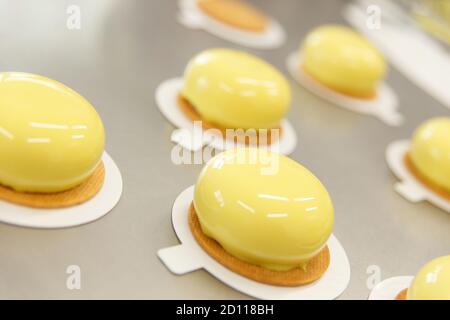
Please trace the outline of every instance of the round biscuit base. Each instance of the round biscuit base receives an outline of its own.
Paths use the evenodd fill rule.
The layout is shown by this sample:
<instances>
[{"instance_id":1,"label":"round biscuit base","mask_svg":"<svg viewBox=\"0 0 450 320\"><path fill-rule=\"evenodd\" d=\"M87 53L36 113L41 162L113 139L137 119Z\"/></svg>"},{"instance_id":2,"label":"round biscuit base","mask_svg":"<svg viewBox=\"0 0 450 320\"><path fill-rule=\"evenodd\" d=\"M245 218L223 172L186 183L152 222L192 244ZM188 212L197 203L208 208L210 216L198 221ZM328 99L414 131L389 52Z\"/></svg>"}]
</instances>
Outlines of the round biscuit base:
<instances>
[{"instance_id":1,"label":"round biscuit base","mask_svg":"<svg viewBox=\"0 0 450 320\"><path fill-rule=\"evenodd\" d=\"M33 193L19 192L7 187L0 185L0 199L9 202L29 207L51 209L70 207L86 202L96 195L103 185L105 177L105 168L103 162L100 163L89 178L81 184L76 187L66 191L55 193L51 193L47 194L43 193Z\"/></svg>"}]
</instances>

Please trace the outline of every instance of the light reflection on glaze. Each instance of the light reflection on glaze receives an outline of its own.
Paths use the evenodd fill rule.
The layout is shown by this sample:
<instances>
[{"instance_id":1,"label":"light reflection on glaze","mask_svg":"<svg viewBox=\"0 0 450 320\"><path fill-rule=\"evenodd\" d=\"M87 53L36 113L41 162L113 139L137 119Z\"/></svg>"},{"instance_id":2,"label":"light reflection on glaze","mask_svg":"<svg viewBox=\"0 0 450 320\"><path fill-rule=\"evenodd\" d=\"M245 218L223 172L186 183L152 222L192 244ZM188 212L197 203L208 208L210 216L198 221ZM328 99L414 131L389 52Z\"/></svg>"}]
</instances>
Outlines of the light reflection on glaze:
<instances>
[{"instance_id":1,"label":"light reflection on glaze","mask_svg":"<svg viewBox=\"0 0 450 320\"><path fill-rule=\"evenodd\" d=\"M263 175L264 168L271 167L267 151L246 148L226 151L218 155L209 162L202 171L196 183L194 199L194 203L203 231L216 240L231 254L242 260L268 268L278 270L287 270L301 265L317 254L323 247L330 235L333 227L334 217L331 200L326 190L317 178L305 168L291 159L277 154L269 153L270 159L278 162L279 167L274 175ZM265 159L252 164L249 159Z\"/></svg>"},{"instance_id":2,"label":"light reflection on glaze","mask_svg":"<svg viewBox=\"0 0 450 320\"><path fill-rule=\"evenodd\" d=\"M408 290L407 299L412 300L450 300L450 256L443 256L432 261L425 265L418 273L415 277L411 286Z\"/></svg>"},{"instance_id":3,"label":"light reflection on glaze","mask_svg":"<svg viewBox=\"0 0 450 320\"><path fill-rule=\"evenodd\" d=\"M11 72L12 73L0 73L0 183L20 191L49 193L61 191L69 189L84 181L93 171L97 165L103 152L104 144L104 129L101 120L93 107L80 95L62 84L50 79L36 75Z\"/></svg>"},{"instance_id":4,"label":"light reflection on glaze","mask_svg":"<svg viewBox=\"0 0 450 320\"><path fill-rule=\"evenodd\" d=\"M270 65L258 58L242 52L226 49L212 49L201 52L190 61L184 75L184 86L182 90L182 95L191 102L204 120L226 128L243 128L266 129L278 127L288 110L291 100L291 95L289 85L283 75Z\"/></svg>"},{"instance_id":5,"label":"light reflection on glaze","mask_svg":"<svg viewBox=\"0 0 450 320\"><path fill-rule=\"evenodd\" d=\"M414 134L410 153L412 162L419 172L429 180L441 187L450 192L450 117L442 117L440 118L434 118L427 121L418 128Z\"/></svg>"}]
</instances>

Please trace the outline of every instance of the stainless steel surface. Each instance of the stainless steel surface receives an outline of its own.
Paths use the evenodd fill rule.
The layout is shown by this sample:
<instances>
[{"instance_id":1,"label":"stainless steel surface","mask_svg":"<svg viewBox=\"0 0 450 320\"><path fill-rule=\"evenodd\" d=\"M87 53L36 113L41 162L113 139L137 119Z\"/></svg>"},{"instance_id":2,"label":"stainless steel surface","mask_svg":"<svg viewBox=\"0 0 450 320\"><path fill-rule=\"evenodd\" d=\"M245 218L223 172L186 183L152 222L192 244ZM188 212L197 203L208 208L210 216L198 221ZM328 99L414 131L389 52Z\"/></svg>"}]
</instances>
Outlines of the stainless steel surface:
<instances>
[{"instance_id":1,"label":"stainless steel surface","mask_svg":"<svg viewBox=\"0 0 450 320\"><path fill-rule=\"evenodd\" d=\"M124 180L124 192L120 203L109 215L92 224L66 230L35 230L0 224L0 298L142 298L239 299L248 297L224 285L203 270L182 276L172 275L157 258L156 250L179 243L171 226L170 214L173 201L184 188L194 183L201 166L174 166L169 158L173 144L168 140L173 127L159 114L154 101L154 90L159 83L167 78L180 75L191 56L204 48L221 46L240 48L204 32L188 30L176 23L176 1L70 0L66 1L0 0L0 70L38 73L61 81L81 93L97 108L105 123L107 134L107 149L120 167ZM400 95L401 109L407 120L402 128L390 128L372 117L360 115L339 109L311 95L291 81L294 100L289 118L298 132L299 144L292 157L309 167L327 186L334 201L336 216L335 234L343 244L351 261L352 273L350 284L341 299L366 299L369 293L366 269L371 265L380 266L382 278L414 274L420 266L432 258L450 253L450 215L427 203L411 204L392 190L396 180L388 169L384 159L385 149L389 142L401 138L408 138L416 126L429 117L449 114L447 110L406 79L395 70L391 70L388 81ZM257 2L280 21L288 32L288 43L278 50L267 51L249 50L274 64L286 74L284 60L289 53L297 49L302 38L308 30L322 23L343 22L339 13L344 1L270 0ZM66 289L66 268L70 265L80 265L82 274L82 290ZM70 3L81 7L81 30L66 29L67 7Z\"/></svg>"}]
</instances>

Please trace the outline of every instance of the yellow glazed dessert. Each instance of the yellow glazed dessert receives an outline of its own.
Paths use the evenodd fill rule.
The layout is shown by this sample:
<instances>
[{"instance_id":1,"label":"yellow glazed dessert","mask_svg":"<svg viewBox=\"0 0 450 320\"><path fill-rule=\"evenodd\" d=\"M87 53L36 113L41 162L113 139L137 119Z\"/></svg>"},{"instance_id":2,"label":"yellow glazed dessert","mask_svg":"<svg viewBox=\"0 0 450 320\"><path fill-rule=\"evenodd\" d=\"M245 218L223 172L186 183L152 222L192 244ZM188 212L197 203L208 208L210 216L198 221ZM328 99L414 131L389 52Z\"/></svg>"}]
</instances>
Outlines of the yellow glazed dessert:
<instances>
[{"instance_id":1,"label":"yellow glazed dessert","mask_svg":"<svg viewBox=\"0 0 450 320\"><path fill-rule=\"evenodd\" d=\"M445 192L450 194L450 117L440 117L431 119L422 124L416 131L413 137L411 148L409 154L410 160L415 170L426 182L441 189Z\"/></svg>"},{"instance_id":2,"label":"yellow glazed dessert","mask_svg":"<svg viewBox=\"0 0 450 320\"><path fill-rule=\"evenodd\" d=\"M431 261L422 268L415 277L413 282L407 293L407 300L450 300L450 256L444 256Z\"/></svg>"},{"instance_id":3,"label":"yellow glazed dessert","mask_svg":"<svg viewBox=\"0 0 450 320\"><path fill-rule=\"evenodd\" d=\"M48 78L32 74L11 72L0 74L0 184L11 188L18 192L53 193L64 191L79 185L91 175L99 164L104 148L104 130L102 122L92 105L77 93L64 85Z\"/></svg>"},{"instance_id":4,"label":"yellow glazed dessert","mask_svg":"<svg viewBox=\"0 0 450 320\"><path fill-rule=\"evenodd\" d=\"M236 28L241 29L244 31L257 32L264 32L266 29L268 24L268 20L264 13L260 11L253 6L241 0L197 0L199 8L207 14L223 23Z\"/></svg>"},{"instance_id":5,"label":"yellow glazed dessert","mask_svg":"<svg viewBox=\"0 0 450 320\"><path fill-rule=\"evenodd\" d=\"M347 27L329 25L320 27L314 30L308 34L304 42L300 51L304 71L316 81L329 88L344 94L360 98L372 98L376 95L378 83L384 78L386 71L386 64L384 58L376 48L362 36Z\"/></svg>"},{"instance_id":6,"label":"yellow glazed dessert","mask_svg":"<svg viewBox=\"0 0 450 320\"><path fill-rule=\"evenodd\" d=\"M211 123L217 128L266 129L278 128L281 121L285 116L290 106L291 100L291 94L289 85L284 76L271 65L256 57L243 52L226 49L210 49L200 53L192 59L185 70L184 79L184 85L181 92L182 97L189 102L204 121Z\"/></svg>"},{"instance_id":7,"label":"yellow glazed dessert","mask_svg":"<svg viewBox=\"0 0 450 320\"><path fill-rule=\"evenodd\" d=\"M231 149L218 155L209 162L202 171L195 186L194 205L203 233L218 242L228 253L242 261L274 271L283 272L298 268L305 268L306 264L323 250L332 231L334 220L334 210L329 194L319 180L308 170L296 162L284 156L253 148L244 148L240 149ZM276 170L266 171L269 167Z\"/></svg>"}]
</instances>

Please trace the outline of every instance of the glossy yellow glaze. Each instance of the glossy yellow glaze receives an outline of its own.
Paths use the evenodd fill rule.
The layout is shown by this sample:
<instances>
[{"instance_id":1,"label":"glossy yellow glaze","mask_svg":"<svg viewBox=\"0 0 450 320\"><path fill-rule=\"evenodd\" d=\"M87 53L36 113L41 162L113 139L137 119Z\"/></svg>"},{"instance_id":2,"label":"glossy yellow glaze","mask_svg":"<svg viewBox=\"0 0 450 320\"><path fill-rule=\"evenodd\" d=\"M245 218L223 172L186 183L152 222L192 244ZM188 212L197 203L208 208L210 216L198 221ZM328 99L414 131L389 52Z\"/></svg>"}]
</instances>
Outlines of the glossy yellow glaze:
<instances>
[{"instance_id":1,"label":"glossy yellow glaze","mask_svg":"<svg viewBox=\"0 0 450 320\"><path fill-rule=\"evenodd\" d=\"M77 93L64 85L53 80L41 76L24 73L12 73L0 73L0 183L22 192L30 192L51 193L69 189L83 182L93 171L99 162L104 148L104 130L102 122L97 113L90 103Z\"/></svg>"},{"instance_id":2,"label":"glossy yellow glaze","mask_svg":"<svg viewBox=\"0 0 450 320\"><path fill-rule=\"evenodd\" d=\"M410 153L412 162L414 166L424 177L445 190L450 192L450 117L440 117L431 119L422 124L416 131L413 137Z\"/></svg>"},{"instance_id":3,"label":"glossy yellow glaze","mask_svg":"<svg viewBox=\"0 0 450 320\"><path fill-rule=\"evenodd\" d=\"M184 76L184 86L181 94L193 105L204 120L224 128L243 128L266 129L278 127L287 112L291 102L291 94L289 85L283 75L272 66L260 59L247 53L226 49L211 49L202 52L193 58L187 66Z\"/></svg>"},{"instance_id":4,"label":"glossy yellow glaze","mask_svg":"<svg viewBox=\"0 0 450 320\"><path fill-rule=\"evenodd\" d=\"M410 300L450 300L450 256L443 256L432 261L425 265L418 273L415 277L411 286L408 290L407 299Z\"/></svg>"},{"instance_id":5,"label":"glossy yellow glaze","mask_svg":"<svg viewBox=\"0 0 450 320\"><path fill-rule=\"evenodd\" d=\"M304 42L300 51L301 57L303 61L303 67L307 73L319 82L332 89L343 93L355 96L368 97L373 96L376 92L378 84L383 78L386 72L386 64L383 57L375 47L359 34L346 27L329 25L320 27L309 33Z\"/></svg>"},{"instance_id":6,"label":"glossy yellow glaze","mask_svg":"<svg viewBox=\"0 0 450 320\"><path fill-rule=\"evenodd\" d=\"M434 36L445 42L450 46L450 1L446 0L421 0L421 5L417 6L417 10L414 9L413 16L416 20L423 28Z\"/></svg>"},{"instance_id":7,"label":"glossy yellow glaze","mask_svg":"<svg viewBox=\"0 0 450 320\"><path fill-rule=\"evenodd\" d=\"M273 270L287 270L302 266L323 248L332 231L334 220L334 213L331 200L324 186L311 172L296 162L284 156L252 148L232 149L219 154L208 163L200 174L195 187L194 204L203 232L220 243L230 254L244 261Z\"/></svg>"}]
</instances>

